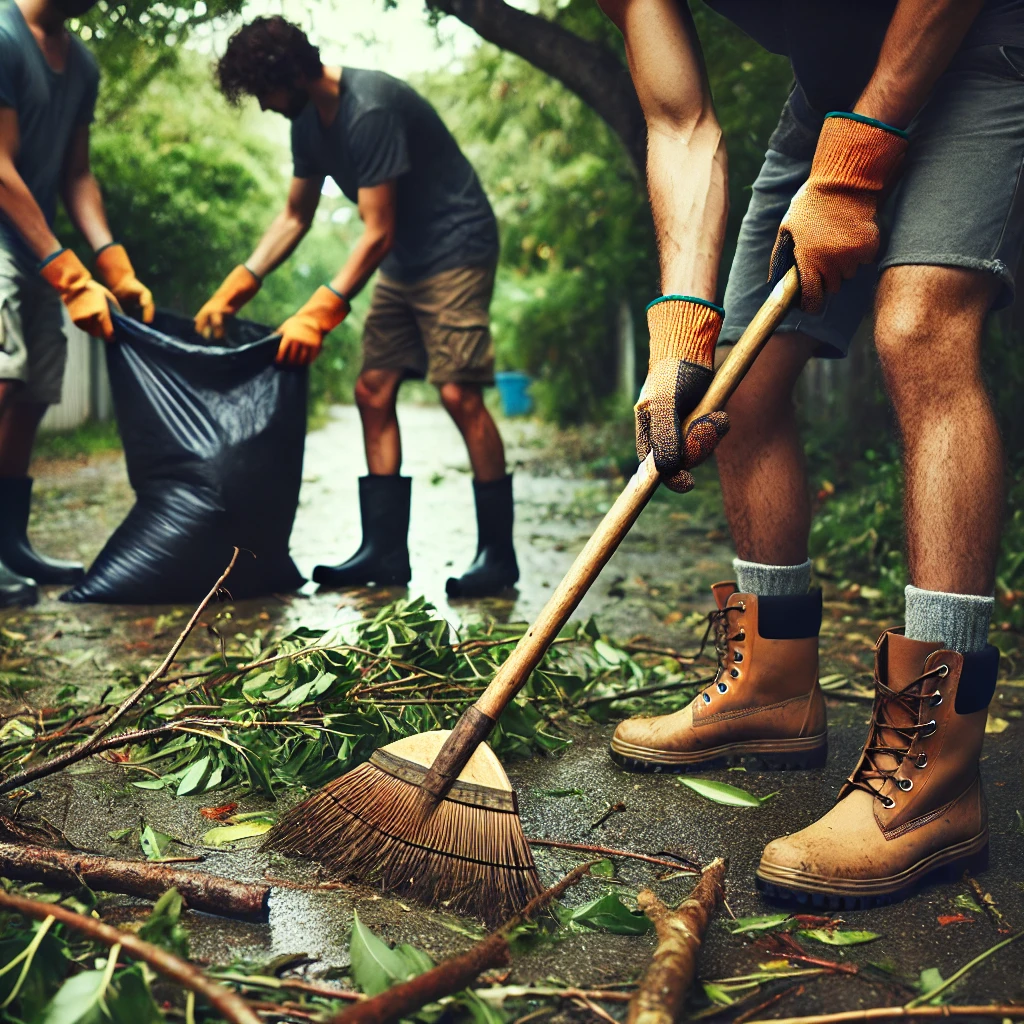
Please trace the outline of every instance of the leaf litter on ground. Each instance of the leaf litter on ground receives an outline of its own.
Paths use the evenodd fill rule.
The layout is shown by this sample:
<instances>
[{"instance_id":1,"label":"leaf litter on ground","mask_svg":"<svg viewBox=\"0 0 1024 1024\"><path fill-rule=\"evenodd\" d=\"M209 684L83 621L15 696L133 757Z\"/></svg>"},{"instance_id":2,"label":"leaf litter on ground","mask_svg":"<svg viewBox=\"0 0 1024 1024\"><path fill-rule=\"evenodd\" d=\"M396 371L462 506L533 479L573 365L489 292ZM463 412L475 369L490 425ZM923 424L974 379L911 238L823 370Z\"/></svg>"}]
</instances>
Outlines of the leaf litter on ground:
<instances>
[{"instance_id":1,"label":"leaf litter on ground","mask_svg":"<svg viewBox=\"0 0 1024 1024\"><path fill-rule=\"evenodd\" d=\"M737 807L759 807L778 795L776 791L763 797L759 797L741 788L717 781L682 777L677 780L679 784L691 789L699 795L718 804Z\"/></svg>"}]
</instances>

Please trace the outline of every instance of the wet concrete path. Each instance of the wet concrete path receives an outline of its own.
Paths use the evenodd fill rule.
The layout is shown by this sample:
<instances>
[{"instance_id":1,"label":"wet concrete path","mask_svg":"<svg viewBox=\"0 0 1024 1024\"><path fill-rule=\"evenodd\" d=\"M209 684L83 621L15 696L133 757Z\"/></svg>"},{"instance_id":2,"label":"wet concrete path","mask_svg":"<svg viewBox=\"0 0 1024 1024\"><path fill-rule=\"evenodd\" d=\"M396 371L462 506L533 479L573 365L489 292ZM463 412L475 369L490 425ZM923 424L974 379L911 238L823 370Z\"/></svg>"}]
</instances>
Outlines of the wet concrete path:
<instances>
[{"instance_id":1,"label":"wet concrete path","mask_svg":"<svg viewBox=\"0 0 1024 1024\"><path fill-rule=\"evenodd\" d=\"M527 835L653 852L676 848L704 862L721 853L729 857L728 901L736 917L772 912L753 888L753 870L765 841L808 824L830 806L863 741L868 704L830 699L830 756L824 770L793 773L711 771L706 777L739 785L758 795L779 794L761 808L729 808L710 803L668 777L632 776L616 769L605 754L612 724L578 730L574 744L559 756L510 763ZM515 598L447 605L444 580L468 564L475 546L475 526L467 459L454 427L437 407L401 406L406 472L414 477L410 543L414 577L408 593L426 595L453 623L488 614L507 621L526 621L539 610L616 492L612 482L577 479L562 468L557 441L532 424L505 424L511 462L516 465L517 545L523 578ZM664 494L651 505L580 609L581 616L596 615L602 630L621 639L642 634L687 651L697 645L692 616L709 609L708 583L728 577L729 551L712 479L682 499ZM964 882L936 886L896 907L845 915L847 926L880 932L877 942L844 950L807 942L812 955L862 966L860 974L811 976L768 1013L785 1015L904 1002L916 993L904 987L933 966L945 977L1002 938L993 915L968 910L960 923L941 925L938 918L961 913ZM304 952L318 959L311 973L347 964L347 935L355 905L364 921L392 941L413 942L438 957L468 945L462 922L363 892L277 889L268 925L233 924L192 914L193 952L209 961ZM149 669L163 655L190 609L64 606L52 591L35 610L5 612L0 622L14 651L42 661L54 683L69 676L84 686L103 686L118 669ZM229 796L179 797L134 789L115 768L90 765L48 780L30 805L82 847L121 856L129 853L107 835L140 820L194 844L210 825L196 811ZM355 410L341 407L308 439L303 490L292 546L301 571L349 556L359 541L355 479L365 470ZM992 868L978 878L1013 930L1024 928L1024 778L1024 685L1012 677L997 693L996 713L1009 725L988 739L983 770L992 810ZM132 503L120 459L113 455L37 466L39 505L32 529L40 549L91 559ZM517 959L511 979L598 985L635 978L653 949L653 939L588 932ZM346 594L324 593L241 603L229 611L238 632L285 629L300 622L318 628L358 615L399 594L369 590ZM869 670L868 647L882 625L865 602L827 602L822 674L862 675ZM1024 1001L1024 939L974 970L954 992L955 1002ZM751 973L774 956L728 931L722 918L712 928L700 965L704 980ZM249 850L209 853L203 868L242 879L258 879L266 872L298 881L311 879L309 867ZM643 885L652 885L667 902L681 898L690 884L685 878L657 881L658 869L621 859L619 889L627 902ZM543 879L550 884L578 861L571 852L536 851ZM573 903L594 897L605 884L587 880L570 898ZM215 637L197 632L189 650L206 654L215 649ZM591 826L611 802L628 808L597 829ZM249 796L239 809L257 809L266 802ZM6 709L34 697L10 694ZM578 795L553 797L551 790L580 790ZM1009 675L1024 676L1012 660Z\"/></svg>"}]
</instances>

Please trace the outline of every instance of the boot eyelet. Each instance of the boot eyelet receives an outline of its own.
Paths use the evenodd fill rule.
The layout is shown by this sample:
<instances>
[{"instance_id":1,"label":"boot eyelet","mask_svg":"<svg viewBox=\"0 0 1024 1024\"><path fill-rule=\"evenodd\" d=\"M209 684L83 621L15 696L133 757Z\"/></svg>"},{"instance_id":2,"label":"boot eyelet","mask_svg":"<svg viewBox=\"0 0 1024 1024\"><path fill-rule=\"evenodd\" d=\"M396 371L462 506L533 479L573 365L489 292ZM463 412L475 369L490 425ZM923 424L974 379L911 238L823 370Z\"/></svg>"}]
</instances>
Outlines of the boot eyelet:
<instances>
[{"instance_id":1,"label":"boot eyelet","mask_svg":"<svg viewBox=\"0 0 1024 1024\"><path fill-rule=\"evenodd\" d=\"M746 610L746 606L745 602L740 601L736 607L738 607L740 611L745 612Z\"/></svg>"},{"instance_id":2,"label":"boot eyelet","mask_svg":"<svg viewBox=\"0 0 1024 1024\"><path fill-rule=\"evenodd\" d=\"M941 694L937 691L932 694L928 698L930 706L935 707L941 704L943 699Z\"/></svg>"},{"instance_id":3,"label":"boot eyelet","mask_svg":"<svg viewBox=\"0 0 1024 1024\"><path fill-rule=\"evenodd\" d=\"M926 753L920 753L916 758L914 762L915 768L922 769L926 767L928 763L928 758Z\"/></svg>"},{"instance_id":4,"label":"boot eyelet","mask_svg":"<svg viewBox=\"0 0 1024 1024\"><path fill-rule=\"evenodd\" d=\"M734 651L733 660L738 663L743 661L743 654L739 651Z\"/></svg>"},{"instance_id":5,"label":"boot eyelet","mask_svg":"<svg viewBox=\"0 0 1024 1024\"><path fill-rule=\"evenodd\" d=\"M730 670L730 676L734 678L738 678L740 674L739 670L735 668Z\"/></svg>"},{"instance_id":6,"label":"boot eyelet","mask_svg":"<svg viewBox=\"0 0 1024 1024\"><path fill-rule=\"evenodd\" d=\"M948 665L944 664L939 667L938 674L940 678L946 678L949 674L950 669Z\"/></svg>"},{"instance_id":7,"label":"boot eyelet","mask_svg":"<svg viewBox=\"0 0 1024 1024\"><path fill-rule=\"evenodd\" d=\"M913 781L908 778L901 778L897 780L898 787L904 792L909 792L913 787Z\"/></svg>"},{"instance_id":8,"label":"boot eyelet","mask_svg":"<svg viewBox=\"0 0 1024 1024\"><path fill-rule=\"evenodd\" d=\"M701 695L705 704L709 704L711 701L711 697L706 692Z\"/></svg>"},{"instance_id":9,"label":"boot eyelet","mask_svg":"<svg viewBox=\"0 0 1024 1024\"><path fill-rule=\"evenodd\" d=\"M736 642L744 642L746 638L745 636L745 632L741 631L736 638Z\"/></svg>"},{"instance_id":10,"label":"boot eyelet","mask_svg":"<svg viewBox=\"0 0 1024 1024\"><path fill-rule=\"evenodd\" d=\"M885 809L892 809L895 805L895 800L889 797L882 797L881 800L882 804Z\"/></svg>"},{"instance_id":11,"label":"boot eyelet","mask_svg":"<svg viewBox=\"0 0 1024 1024\"><path fill-rule=\"evenodd\" d=\"M937 724L935 720L932 720L924 725L923 731L919 734L923 737L931 737L937 730Z\"/></svg>"},{"instance_id":12,"label":"boot eyelet","mask_svg":"<svg viewBox=\"0 0 1024 1024\"><path fill-rule=\"evenodd\" d=\"M719 682L717 685L718 692L723 694L728 691L728 685L723 682Z\"/></svg>"}]
</instances>

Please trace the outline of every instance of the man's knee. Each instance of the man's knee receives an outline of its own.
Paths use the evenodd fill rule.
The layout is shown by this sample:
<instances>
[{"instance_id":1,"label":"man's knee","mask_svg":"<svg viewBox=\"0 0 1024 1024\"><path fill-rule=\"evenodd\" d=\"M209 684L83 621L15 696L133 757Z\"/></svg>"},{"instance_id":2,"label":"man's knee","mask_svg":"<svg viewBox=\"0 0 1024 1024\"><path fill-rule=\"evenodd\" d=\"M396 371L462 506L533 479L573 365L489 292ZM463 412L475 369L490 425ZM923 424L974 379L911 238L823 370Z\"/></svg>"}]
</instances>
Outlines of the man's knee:
<instances>
[{"instance_id":1,"label":"man's knee","mask_svg":"<svg viewBox=\"0 0 1024 1024\"><path fill-rule=\"evenodd\" d=\"M981 342L985 319L998 283L992 276L960 269L926 266L891 267L881 276L875 306L875 343L888 391L898 411L902 403L941 399L970 380L979 377Z\"/></svg>"},{"instance_id":2,"label":"man's knee","mask_svg":"<svg viewBox=\"0 0 1024 1024\"><path fill-rule=\"evenodd\" d=\"M380 371L366 371L357 378L354 391L355 401L361 412L386 412L393 408L396 400L398 387L400 382L393 374Z\"/></svg>"},{"instance_id":3,"label":"man's knee","mask_svg":"<svg viewBox=\"0 0 1024 1024\"><path fill-rule=\"evenodd\" d=\"M441 401L444 407L456 422L461 422L470 420L486 411L483 401L482 389L478 386L447 382L438 387Z\"/></svg>"}]
</instances>

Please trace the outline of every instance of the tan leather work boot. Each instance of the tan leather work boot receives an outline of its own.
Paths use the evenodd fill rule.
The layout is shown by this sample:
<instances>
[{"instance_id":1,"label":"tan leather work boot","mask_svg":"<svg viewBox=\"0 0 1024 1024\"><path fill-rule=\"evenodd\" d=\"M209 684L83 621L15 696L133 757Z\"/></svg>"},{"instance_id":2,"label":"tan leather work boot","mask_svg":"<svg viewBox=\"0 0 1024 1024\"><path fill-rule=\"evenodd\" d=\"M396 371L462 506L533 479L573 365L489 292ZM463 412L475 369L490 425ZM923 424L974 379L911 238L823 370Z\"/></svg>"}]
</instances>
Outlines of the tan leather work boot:
<instances>
[{"instance_id":1,"label":"tan leather work boot","mask_svg":"<svg viewBox=\"0 0 1024 1024\"><path fill-rule=\"evenodd\" d=\"M799 832L773 841L765 849L756 873L758 886L768 897L842 909L871 907L903 898L932 876L959 877L965 869L978 872L987 865L988 837L987 812L978 770L988 706L995 688L999 654L994 646L968 656L942 649L940 644L909 640L898 630L884 632L876 645L876 695L868 738L857 766L840 791L838 803L817 822Z\"/></svg>"},{"instance_id":2,"label":"tan leather work boot","mask_svg":"<svg viewBox=\"0 0 1024 1024\"><path fill-rule=\"evenodd\" d=\"M630 719L619 724L611 742L611 757L626 770L676 773L711 768L753 756L765 768L821 768L827 756L826 711L818 682L818 639L822 608L820 591L801 596L765 597L738 593L734 583L718 583L712 587L719 610L711 613L709 627L715 630L719 664L715 680L684 709L669 715Z\"/></svg>"}]
</instances>

